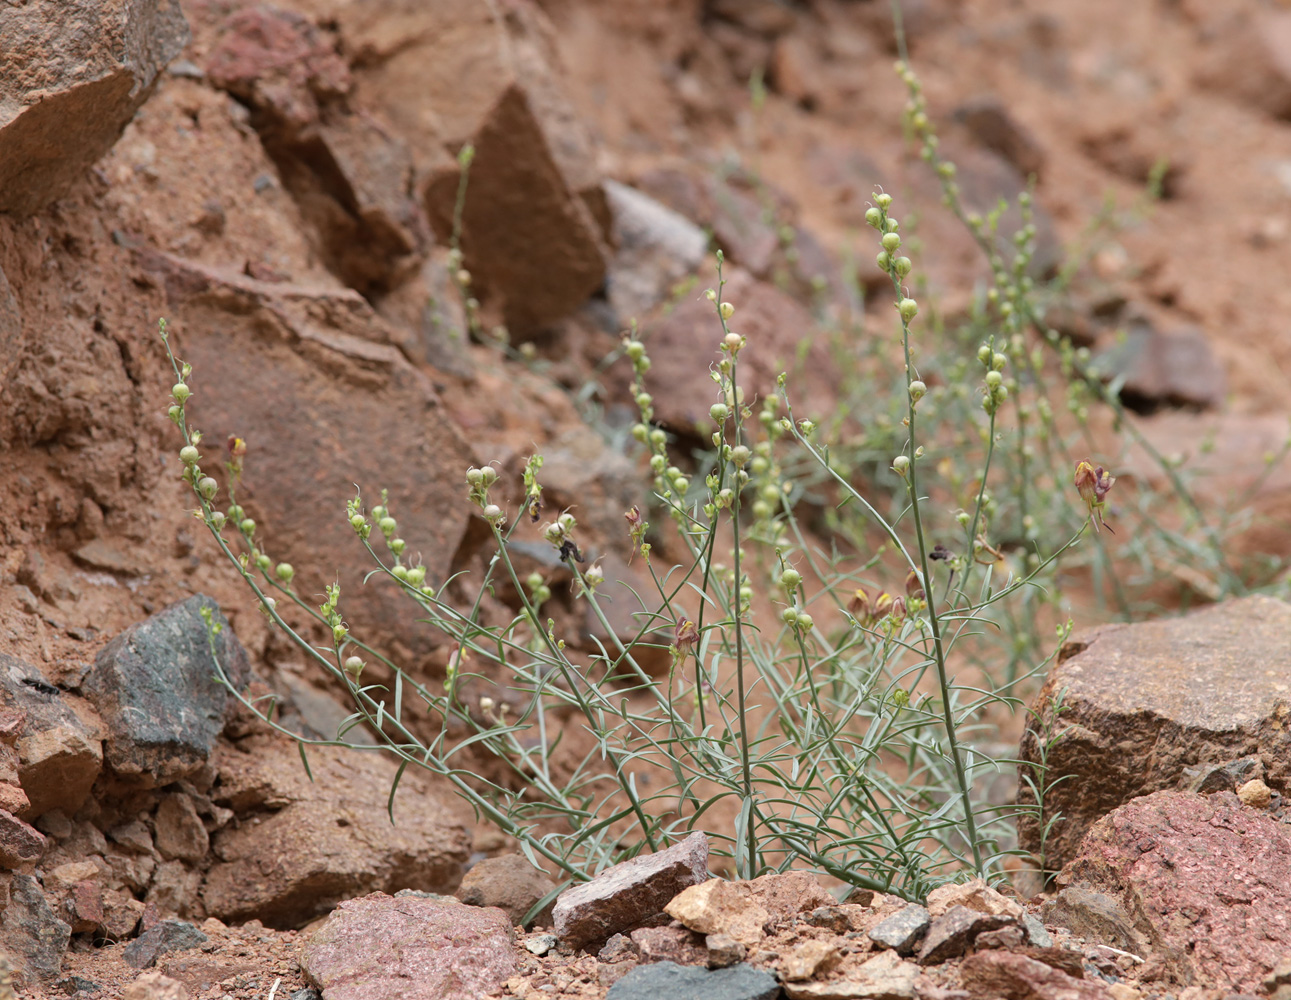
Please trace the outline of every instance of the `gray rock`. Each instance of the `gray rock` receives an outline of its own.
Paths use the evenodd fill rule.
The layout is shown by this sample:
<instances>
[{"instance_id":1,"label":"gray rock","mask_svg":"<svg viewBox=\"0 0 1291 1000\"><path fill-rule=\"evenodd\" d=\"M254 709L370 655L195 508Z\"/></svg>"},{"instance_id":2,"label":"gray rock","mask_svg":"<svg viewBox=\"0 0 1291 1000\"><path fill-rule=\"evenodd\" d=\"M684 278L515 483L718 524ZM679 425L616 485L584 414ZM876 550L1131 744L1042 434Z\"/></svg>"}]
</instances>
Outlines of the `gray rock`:
<instances>
[{"instance_id":1,"label":"gray rock","mask_svg":"<svg viewBox=\"0 0 1291 1000\"><path fill-rule=\"evenodd\" d=\"M1033 703L1038 719L1029 725L1020 745L1021 772L1029 777L1040 760L1039 738L1047 730L1064 735L1049 747L1045 814L1064 816L1045 842L1045 866L1059 868L1074 856L1083 837L1097 820L1135 797L1177 787L1186 771L1257 755L1269 763L1265 781L1278 788L1291 778L1291 756L1286 753L1285 711L1288 701L1284 665L1291 661L1291 604L1269 597L1252 596L1220 604L1182 618L1103 627L1068 644ZM1019 817L1019 845L1038 856L1041 830L1033 814ZM1020 806L1035 806L1025 780L1019 794ZM1061 716L1054 718L1054 699L1064 691Z\"/></svg>"},{"instance_id":2,"label":"gray rock","mask_svg":"<svg viewBox=\"0 0 1291 1000\"><path fill-rule=\"evenodd\" d=\"M1121 397L1127 406L1139 411L1150 411L1162 406L1212 410L1223 403L1226 385L1223 367L1202 330L1191 326L1163 332L1143 321L1130 326L1124 335L1092 360L1091 369L1100 373L1106 381L1121 380Z\"/></svg>"},{"instance_id":3,"label":"gray rock","mask_svg":"<svg viewBox=\"0 0 1291 1000\"><path fill-rule=\"evenodd\" d=\"M1007 915L983 913L960 906L954 906L932 922L917 958L920 965L934 965L965 954L979 934L1016 924L1015 919Z\"/></svg>"},{"instance_id":4,"label":"gray rock","mask_svg":"<svg viewBox=\"0 0 1291 1000\"><path fill-rule=\"evenodd\" d=\"M1082 885L1073 885L1062 889L1055 898L1043 904L1043 917L1046 924L1067 929L1077 936L1104 943L1142 955L1148 942L1135 926L1134 920L1115 897Z\"/></svg>"},{"instance_id":5,"label":"gray rock","mask_svg":"<svg viewBox=\"0 0 1291 1000\"><path fill-rule=\"evenodd\" d=\"M122 0L39 0L0 7L0 178L0 212L28 215L56 198L109 149L153 89L159 72L189 41L189 30L177 0L155 0L145 3Z\"/></svg>"},{"instance_id":6,"label":"gray rock","mask_svg":"<svg viewBox=\"0 0 1291 1000\"><path fill-rule=\"evenodd\" d=\"M547 954L557 946L558 940L554 934L539 934L525 940L524 947L532 954L539 956Z\"/></svg>"},{"instance_id":7,"label":"gray rock","mask_svg":"<svg viewBox=\"0 0 1291 1000\"><path fill-rule=\"evenodd\" d=\"M680 966L668 961L636 967L613 985L606 995L606 1000L658 1000L665 997L669 1000L773 1000L780 996L780 985L772 975L744 964L713 970L690 966Z\"/></svg>"},{"instance_id":8,"label":"gray rock","mask_svg":"<svg viewBox=\"0 0 1291 1000\"><path fill-rule=\"evenodd\" d=\"M133 778L147 786L167 784L198 771L207 760L223 724L228 694L217 678L202 608L208 608L221 628L214 647L224 672L237 684L250 673L246 654L214 601L202 594L171 606L121 633L100 652L81 687L103 717L108 730L106 753L108 764L119 775Z\"/></svg>"},{"instance_id":9,"label":"gray rock","mask_svg":"<svg viewBox=\"0 0 1291 1000\"><path fill-rule=\"evenodd\" d=\"M1050 948L1054 946L1053 938L1040 919L1027 910L1023 915L1023 926L1026 931L1031 945L1042 948Z\"/></svg>"},{"instance_id":10,"label":"gray rock","mask_svg":"<svg viewBox=\"0 0 1291 1000\"><path fill-rule=\"evenodd\" d=\"M1197 769L1188 768L1180 782L1181 790L1195 792L1199 794L1209 794L1222 791L1232 791L1249 780L1263 777L1263 766L1258 757L1246 757L1241 759L1220 765Z\"/></svg>"},{"instance_id":11,"label":"gray rock","mask_svg":"<svg viewBox=\"0 0 1291 1000\"><path fill-rule=\"evenodd\" d=\"M307 987L298 990L290 994L289 1000L322 1000L321 994L317 990Z\"/></svg>"},{"instance_id":12,"label":"gray rock","mask_svg":"<svg viewBox=\"0 0 1291 1000\"><path fill-rule=\"evenodd\" d=\"M669 901L684 889L708 881L708 842L703 832L696 832L674 846L652 854L639 856L611 867L589 882L568 889L558 897L553 912L555 931L563 946L575 949L605 941L610 935L637 927L648 918L660 912Z\"/></svg>"},{"instance_id":13,"label":"gray rock","mask_svg":"<svg viewBox=\"0 0 1291 1000\"><path fill-rule=\"evenodd\" d=\"M898 913L881 921L868 932L870 939L881 947L893 949L900 955L912 955L918 942L928 930L931 923L931 917L927 909L917 904L910 904Z\"/></svg>"},{"instance_id":14,"label":"gray rock","mask_svg":"<svg viewBox=\"0 0 1291 1000\"><path fill-rule=\"evenodd\" d=\"M163 920L131 942L123 949L122 958L131 967L139 969L152 967L160 956L172 952L189 950L197 947L208 940L207 935L189 922L178 920Z\"/></svg>"},{"instance_id":15,"label":"gray rock","mask_svg":"<svg viewBox=\"0 0 1291 1000\"><path fill-rule=\"evenodd\" d=\"M642 317L658 304L667 300L675 285L682 279L694 273L702 263L707 249L708 237L698 225L642 192L612 180L605 180L604 187L613 217L613 232L616 249L608 273L608 297L622 323Z\"/></svg>"},{"instance_id":16,"label":"gray rock","mask_svg":"<svg viewBox=\"0 0 1291 1000\"><path fill-rule=\"evenodd\" d=\"M35 878L24 874L14 874L10 889L9 902L0 921L0 947L7 952L26 979L47 980L58 975L71 934L70 925L59 919L49 904Z\"/></svg>"}]
</instances>

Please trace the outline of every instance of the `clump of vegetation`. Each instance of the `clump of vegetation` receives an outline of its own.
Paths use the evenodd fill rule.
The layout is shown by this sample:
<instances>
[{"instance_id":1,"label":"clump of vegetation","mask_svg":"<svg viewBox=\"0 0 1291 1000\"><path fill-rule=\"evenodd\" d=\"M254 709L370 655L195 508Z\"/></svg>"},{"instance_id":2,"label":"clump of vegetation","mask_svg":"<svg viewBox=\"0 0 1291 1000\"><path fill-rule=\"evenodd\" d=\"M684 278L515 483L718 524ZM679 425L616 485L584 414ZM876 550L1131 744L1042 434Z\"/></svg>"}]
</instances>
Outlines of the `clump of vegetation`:
<instances>
[{"instance_id":1,"label":"clump of vegetation","mask_svg":"<svg viewBox=\"0 0 1291 1000\"><path fill-rule=\"evenodd\" d=\"M1087 461L1089 408L1110 407L1127 435L1148 447L1083 354L1043 322L1048 296L1031 272L1036 232L1025 193L1017 233L999 232L1004 206L982 218L962 207L953 164L942 158L917 79L903 62L910 134L941 181L945 202L979 241L993 275L962 326L948 331L918 294L918 277L892 194L875 190L867 216L876 263L891 282L892 333L851 339L852 344L900 345L895 365L881 349L852 346L842 413L822 424L798 415L783 375L775 393L757 398L742 379L739 303L726 299L720 251L713 288L713 390L704 450L689 456L654 418L648 340L629 333L619 351L631 366L638 420L632 430L653 476L653 492L623 514L626 542L654 585L639 601L636 633L624 636L606 618L601 570L583 563L577 511L544 517L541 455L528 458L517 504L492 466L464 470L464 494L491 534L495 553L481 579L455 581L477 596L461 602L409 555L389 499L356 495L343 511L375 573L393 581L412 614L439 630L454 651L441 684L416 678L381 652L344 613L345 596L334 583L317 605L295 589L295 568L272 557L236 496L245 446L232 444L225 492L203 469L202 438L188 423L191 368L176 358L170 417L185 437L179 455L205 527L274 623L352 698L353 712L331 740L296 739L308 745L351 746L346 734L363 725L401 762L437 774L541 866L577 882L641 851L656 851L701 828L741 879L795 867L914 899L963 872L1000 875L1020 806L988 800L983 778L1017 762L987 752L1000 717L1014 712L1027 681L1046 667L1071 628L1062 599L1062 573L1092 567L1129 613L1131 590L1096 532L1111 499L1111 477ZM1121 558L1144 565L1184 558L1226 594L1243 587L1177 465L1157 456L1184 517L1170 525L1142 491L1135 511L1117 511ZM522 576L512 545L535 533L552 546L606 637L589 662L543 610L553 591L542 573ZM464 695L465 683L483 664L515 693L510 703ZM501 583L516 595L511 620L491 626L481 616L482 597ZM1044 831L1060 819L1043 813L1044 766L1026 773ZM274 702L233 691L245 705L278 730ZM575 753L561 739L572 725L590 735L590 750ZM468 755L488 756L506 777L483 778ZM666 650L670 669L651 674L642 661ZM410 722L412 711L437 722L432 738ZM467 314L477 337L476 303L467 298Z\"/></svg>"}]
</instances>

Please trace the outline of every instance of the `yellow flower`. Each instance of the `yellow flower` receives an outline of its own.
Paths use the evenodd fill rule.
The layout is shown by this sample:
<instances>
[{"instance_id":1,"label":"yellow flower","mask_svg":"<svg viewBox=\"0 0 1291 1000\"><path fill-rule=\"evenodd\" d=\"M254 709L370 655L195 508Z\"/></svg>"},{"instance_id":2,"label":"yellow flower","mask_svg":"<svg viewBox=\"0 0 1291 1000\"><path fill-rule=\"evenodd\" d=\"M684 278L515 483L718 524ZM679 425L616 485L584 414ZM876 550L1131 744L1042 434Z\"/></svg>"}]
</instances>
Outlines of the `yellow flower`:
<instances>
[{"instance_id":1,"label":"yellow flower","mask_svg":"<svg viewBox=\"0 0 1291 1000\"><path fill-rule=\"evenodd\" d=\"M1109 476L1101 466L1095 468L1089 459L1078 461L1075 470L1074 483L1082 499L1086 503L1090 516L1094 519L1096 532L1101 525L1114 533L1113 529L1103 519L1102 511L1106 504L1106 498L1116 479Z\"/></svg>"}]
</instances>

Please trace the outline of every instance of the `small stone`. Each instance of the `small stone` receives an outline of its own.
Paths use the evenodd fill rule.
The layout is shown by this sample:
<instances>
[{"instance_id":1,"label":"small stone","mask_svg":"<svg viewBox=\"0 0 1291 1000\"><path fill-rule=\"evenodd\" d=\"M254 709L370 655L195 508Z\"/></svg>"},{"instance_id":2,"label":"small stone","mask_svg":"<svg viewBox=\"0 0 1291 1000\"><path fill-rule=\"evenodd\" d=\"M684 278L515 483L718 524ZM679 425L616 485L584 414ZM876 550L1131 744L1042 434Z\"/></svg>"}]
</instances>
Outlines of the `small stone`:
<instances>
[{"instance_id":1,"label":"small stone","mask_svg":"<svg viewBox=\"0 0 1291 1000\"><path fill-rule=\"evenodd\" d=\"M464 903L475 906L495 906L507 912L513 924L519 926L528 912L538 901L556 888L556 884L520 854L505 854L481 860L469 869L455 895ZM553 903L549 903L530 923L550 927Z\"/></svg>"},{"instance_id":2,"label":"small stone","mask_svg":"<svg viewBox=\"0 0 1291 1000\"><path fill-rule=\"evenodd\" d=\"M1115 983L1108 986L1107 991L1113 1000L1141 1000L1142 994L1141 990L1126 983Z\"/></svg>"},{"instance_id":3,"label":"small stone","mask_svg":"<svg viewBox=\"0 0 1291 1000\"><path fill-rule=\"evenodd\" d=\"M127 987L122 994L122 1000L188 1000L189 994L183 983L168 977L158 971L143 974Z\"/></svg>"},{"instance_id":4,"label":"small stone","mask_svg":"<svg viewBox=\"0 0 1291 1000\"><path fill-rule=\"evenodd\" d=\"M1014 951L1020 949L1025 945L1027 938L1022 928L1017 926L1008 926L979 934L975 940L974 947L979 950L1001 949L999 950Z\"/></svg>"},{"instance_id":5,"label":"small stone","mask_svg":"<svg viewBox=\"0 0 1291 1000\"><path fill-rule=\"evenodd\" d=\"M569 888L559 896L553 909L555 931L564 946L578 948L604 941L612 934L636 927L659 911L683 889L708 880L708 840L702 832L696 832L674 846L652 854L642 855L611 867L589 882Z\"/></svg>"},{"instance_id":6,"label":"small stone","mask_svg":"<svg viewBox=\"0 0 1291 1000\"><path fill-rule=\"evenodd\" d=\"M100 984L80 976L72 975L58 981L55 985L64 991L67 995L72 996L79 993L93 993L103 989Z\"/></svg>"},{"instance_id":7,"label":"small stone","mask_svg":"<svg viewBox=\"0 0 1291 1000\"><path fill-rule=\"evenodd\" d=\"M828 929L840 934L863 929L862 916L855 911L863 909L868 911L868 907L863 908L855 905L843 904L818 907L803 916L804 922L812 926Z\"/></svg>"},{"instance_id":8,"label":"small stone","mask_svg":"<svg viewBox=\"0 0 1291 1000\"><path fill-rule=\"evenodd\" d=\"M558 940L554 934L540 934L527 938L524 942L524 948L536 956L541 956L547 954L557 946Z\"/></svg>"},{"instance_id":9,"label":"small stone","mask_svg":"<svg viewBox=\"0 0 1291 1000\"><path fill-rule=\"evenodd\" d=\"M1055 898L1045 903L1042 910L1045 924L1068 929L1077 936L1104 943L1141 955L1146 948L1147 942L1136 928L1133 920L1117 898L1084 885L1071 885L1062 889Z\"/></svg>"},{"instance_id":10,"label":"small stone","mask_svg":"<svg viewBox=\"0 0 1291 1000\"><path fill-rule=\"evenodd\" d=\"M1271 803L1272 791L1262 779L1256 778L1245 783L1238 788L1236 793L1241 801L1249 807L1264 809Z\"/></svg>"},{"instance_id":11,"label":"small stone","mask_svg":"<svg viewBox=\"0 0 1291 1000\"><path fill-rule=\"evenodd\" d=\"M153 965L161 955L195 948L208 940L207 936L194 925L185 921L175 920L164 920L142 934L123 949L122 958L129 965L135 968L147 968Z\"/></svg>"},{"instance_id":12,"label":"small stone","mask_svg":"<svg viewBox=\"0 0 1291 1000\"><path fill-rule=\"evenodd\" d=\"M1206 794L1222 791L1233 791L1240 785L1253 778L1261 778L1263 774L1262 764L1258 757L1246 757L1239 760L1216 766L1207 767L1200 770L1194 769L1185 769L1185 775L1191 780L1181 780L1179 787L1183 790Z\"/></svg>"},{"instance_id":13,"label":"small stone","mask_svg":"<svg viewBox=\"0 0 1291 1000\"><path fill-rule=\"evenodd\" d=\"M627 935L616 933L610 937L598 953L597 958L599 962L615 962L638 958L639 950Z\"/></svg>"},{"instance_id":14,"label":"small stone","mask_svg":"<svg viewBox=\"0 0 1291 1000\"><path fill-rule=\"evenodd\" d=\"M979 933L998 929L1014 922L1014 918L1001 914L987 914L956 905L932 922L918 956L918 962L922 965L934 965L965 954Z\"/></svg>"},{"instance_id":15,"label":"small stone","mask_svg":"<svg viewBox=\"0 0 1291 1000\"><path fill-rule=\"evenodd\" d=\"M708 951L708 960L707 964L710 969L723 968L734 965L745 960L748 950L745 944L726 934L709 934L705 939L705 945Z\"/></svg>"},{"instance_id":16,"label":"small stone","mask_svg":"<svg viewBox=\"0 0 1291 1000\"><path fill-rule=\"evenodd\" d=\"M887 950L847 971L842 977L810 982L784 982L784 991L789 1000L915 1000L916 996L925 996L932 999L922 988L916 989L916 983L920 982L920 969L912 963L901 960L894 951Z\"/></svg>"},{"instance_id":17,"label":"small stone","mask_svg":"<svg viewBox=\"0 0 1291 1000\"><path fill-rule=\"evenodd\" d=\"M805 870L784 873L763 875L747 883L755 898L768 913L768 922L777 925L789 922L798 915L824 907L836 905L834 897L822 887L815 876Z\"/></svg>"},{"instance_id":18,"label":"small stone","mask_svg":"<svg viewBox=\"0 0 1291 1000\"><path fill-rule=\"evenodd\" d=\"M664 907L664 912L699 934L726 934L749 946L755 945L761 941L770 915L756 900L748 884L715 878L683 890Z\"/></svg>"},{"instance_id":19,"label":"small stone","mask_svg":"<svg viewBox=\"0 0 1291 1000\"><path fill-rule=\"evenodd\" d=\"M1022 919L1023 925L1027 932L1030 944L1039 948L1052 948L1054 943L1052 937L1040 919L1030 912L1025 910Z\"/></svg>"},{"instance_id":20,"label":"small stone","mask_svg":"<svg viewBox=\"0 0 1291 1000\"><path fill-rule=\"evenodd\" d=\"M209 849L209 835L190 796L181 792L169 794L162 799L155 816L156 846L163 858L197 862L203 859Z\"/></svg>"},{"instance_id":21,"label":"small stone","mask_svg":"<svg viewBox=\"0 0 1291 1000\"><path fill-rule=\"evenodd\" d=\"M639 928L631 932L630 939L639 951L642 963L667 961L682 965L707 965L709 957L704 937L683 927L667 926L661 927Z\"/></svg>"},{"instance_id":22,"label":"small stone","mask_svg":"<svg viewBox=\"0 0 1291 1000\"><path fill-rule=\"evenodd\" d=\"M612 986L606 995L606 1000L736 1000L773 1000L780 995L780 985L772 975L745 964L714 970L682 966L669 962L660 962L636 967Z\"/></svg>"},{"instance_id":23,"label":"small stone","mask_svg":"<svg viewBox=\"0 0 1291 1000\"><path fill-rule=\"evenodd\" d=\"M1017 918L1021 917L1023 909L1019 903L1006 897L986 884L982 878L976 878L966 883L952 883L941 886L929 893L927 900L927 909L933 918L940 917L955 906L961 906L974 911L991 914L1003 914Z\"/></svg>"},{"instance_id":24,"label":"small stone","mask_svg":"<svg viewBox=\"0 0 1291 1000\"><path fill-rule=\"evenodd\" d=\"M35 879L26 874L13 874L9 895L9 903L0 919L0 942L23 974L36 979L50 979L59 973L71 933L71 926L57 917Z\"/></svg>"},{"instance_id":25,"label":"small stone","mask_svg":"<svg viewBox=\"0 0 1291 1000\"><path fill-rule=\"evenodd\" d=\"M927 909L917 904L911 904L895 914L881 921L867 933L869 938L880 947L893 949L898 955L909 955L913 953L918 942L930 928L931 916Z\"/></svg>"},{"instance_id":26,"label":"small stone","mask_svg":"<svg viewBox=\"0 0 1291 1000\"><path fill-rule=\"evenodd\" d=\"M322 1000L321 994L316 990L309 987L305 987L290 994L288 1000Z\"/></svg>"},{"instance_id":27,"label":"small stone","mask_svg":"<svg viewBox=\"0 0 1291 1000\"><path fill-rule=\"evenodd\" d=\"M788 981L802 981L814 978L822 971L827 971L837 964L841 957L839 950L833 943L823 940L808 940L796 946L782 959L780 970L782 979Z\"/></svg>"}]
</instances>

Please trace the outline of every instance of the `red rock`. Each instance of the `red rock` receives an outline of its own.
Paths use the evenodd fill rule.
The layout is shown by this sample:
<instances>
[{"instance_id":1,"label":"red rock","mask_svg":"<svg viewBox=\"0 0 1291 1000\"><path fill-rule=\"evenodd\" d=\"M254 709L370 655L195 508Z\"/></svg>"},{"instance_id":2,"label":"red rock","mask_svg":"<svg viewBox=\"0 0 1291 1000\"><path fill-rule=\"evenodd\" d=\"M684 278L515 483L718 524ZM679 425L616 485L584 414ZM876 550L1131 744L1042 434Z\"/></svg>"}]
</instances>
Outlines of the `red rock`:
<instances>
[{"instance_id":1,"label":"red rock","mask_svg":"<svg viewBox=\"0 0 1291 1000\"><path fill-rule=\"evenodd\" d=\"M747 883L754 897L768 913L770 923L775 924L790 922L798 915L824 907L835 906L836 902L831 894L823 888L812 873L800 871L792 871L787 873L763 875Z\"/></svg>"},{"instance_id":2,"label":"red rock","mask_svg":"<svg viewBox=\"0 0 1291 1000\"><path fill-rule=\"evenodd\" d=\"M394 897L378 893L343 902L304 946L300 964L309 980L331 1000L473 1000L493 993L518 970L511 926L506 915L496 908L481 908L408 894Z\"/></svg>"},{"instance_id":3,"label":"red rock","mask_svg":"<svg viewBox=\"0 0 1291 1000\"><path fill-rule=\"evenodd\" d=\"M983 96L968 101L956 108L953 117L967 129L978 143L1003 157L1024 177L1041 174L1046 154L1034 134L1014 118L1001 100L993 96Z\"/></svg>"},{"instance_id":4,"label":"red rock","mask_svg":"<svg viewBox=\"0 0 1291 1000\"><path fill-rule=\"evenodd\" d=\"M1183 618L1101 628L1067 645L1033 704L1043 721L1030 725L1021 743L1022 760L1038 761L1037 736L1045 724L1066 735L1049 749L1047 811L1064 815L1046 842L1049 866L1057 867L1075 855L1078 843L1095 821L1129 799L1177 785L1187 768L1221 764L1249 755L1261 755L1272 764L1264 779L1277 788L1291 778L1291 763L1285 753L1284 715L1288 696L1284 679L1268 665L1286 662L1291 653L1291 605L1270 597L1254 596L1212 607ZM1040 848L1035 819L1024 815L1018 824L1022 846L1034 853ZM1063 714L1054 720L1050 699L1065 691ZM1020 801L1031 801L1024 781Z\"/></svg>"},{"instance_id":5,"label":"red rock","mask_svg":"<svg viewBox=\"0 0 1291 1000\"><path fill-rule=\"evenodd\" d=\"M153 91L160 71L189 41L188 27L178 3L170 0L142 4L118 0L90 3L65 3L60 0L8 5L0 13L0 147L0 211L28 215L56 198L112 147L131 118ZM0 280L0 343L3 347L6 287Z\"/></svg>"},{"instance_id":6,"label":"red rock","mask_svg":"<svg viewBox=\"0 0 1291 1000\"><path fill-rule=\"evenodd\" d=\"M1279 118L1291 117L1291 12L1275 10L1240 11L1234 7L1235 16L1217 30L1215 42L1206 47L1206 55L1197 69L1197 81L1206 87Z\"/></svg>"},{"instance_id":7,"label":"red rock","mask_svg":"<svg viewBox=\"0 0 1291 1000\"><path fill-rule=\"evenodd\" d=\"M669 901L687 887L708 881L708 842L703 832L696 832L671 847L652 854L641 855L607 869L591 881L568 889L558 897L554 910L555 932L564 947L579 948L605 941L610 935L637 927L660 912Z\"/></svg>"},{"instance_id":8,"label":"red rock","mask_svg":"<svg viewBox=\"0 0 1291 1000\"><path fill-rule=\"evenodd\" d=\"M11 869L25 863L39 860L43 856L47 843L46 838L35 829L12 814L4 810L0 810L0 866Z\"/></svg>"},{"instance_id":9,"label":"red rock","mask_svg":"<svg viewBox=\"0 0 1291 1000\"><path fill-rule=\"evenodd\" d=\"M537 901L556 888L556 884L541 871L535 868L524 856L517 854L505 854L476 862L465 875L455 894L464 903L475 906L494 906L506 911L513 925L520 925L528 912ZM529 923L544 926L551 926L551 902Z\"/></svg>"},{"instance_id":10,"label":"red rock","mask_svg":"<svg viewBox=\"0 0 1291 1000\"><path fill-rule=\"evenodd\" d=\"M1291 884L1291 829L1265 813L1242 805L1233 793L1223 792L1207 797L1185 792L1161 791L1127 803L1094 824L1060 877L1074 886L1086 886L1119 900L1155 953L1161 957L1168 977L1183 985L1221 983L1230 988L1253 991L1291 950L1291 915L1288 911L1286 887Z\"/></svg>"},{"instance_id":11,"label":"red rock","mask_svg":"<svg viewBox=\"0 0 1291 1000\"><path fill-rule=\"evenodd\" d=\"M1111 1000L1106 986L1100 982L1078 979L1048 965L1022 955L997 951L989 951L970 956L959 966L962 983L974 1000Z\"/></svg>"},{"instance_id":12,"label":"red rock","mask_svg":"<svg viewBox=\"0 0 1291 1000\"><path fill-rule=\"evenodd\" d=\"M642 962L653 962L668 961L683 965L707 965L709 957L704 936L679 926L639 928L631 932L630 939L635 946Z\"/></svg>"}]
</instances>

